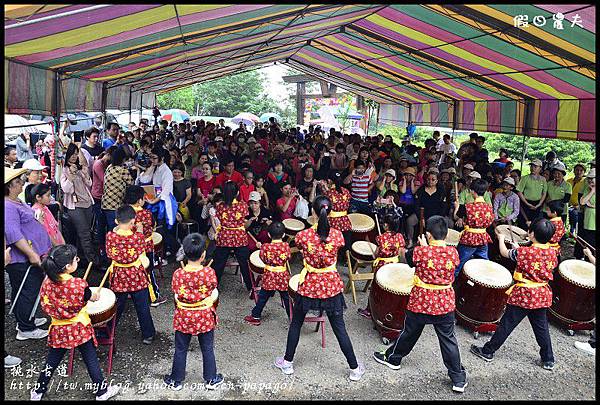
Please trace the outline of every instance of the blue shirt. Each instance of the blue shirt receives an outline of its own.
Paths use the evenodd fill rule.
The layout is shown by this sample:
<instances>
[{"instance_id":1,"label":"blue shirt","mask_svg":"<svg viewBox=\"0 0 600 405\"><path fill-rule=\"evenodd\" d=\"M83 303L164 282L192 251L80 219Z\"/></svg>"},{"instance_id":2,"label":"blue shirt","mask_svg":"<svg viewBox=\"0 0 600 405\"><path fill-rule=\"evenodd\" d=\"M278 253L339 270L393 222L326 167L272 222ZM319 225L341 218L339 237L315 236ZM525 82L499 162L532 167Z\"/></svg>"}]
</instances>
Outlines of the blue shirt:
<instances>
[{"instance_id":1,"label":"blue shirt","mask_svg":"<svg viewBox=\"0 0 600 405\"><path fill-rule=\"evenodd\" d=\"M115 140L109 137L109 138L103 140L102 142L102 146L104 150L106 150L111 146L115 144L116 142Z\"/></svg>"}]
</instances>

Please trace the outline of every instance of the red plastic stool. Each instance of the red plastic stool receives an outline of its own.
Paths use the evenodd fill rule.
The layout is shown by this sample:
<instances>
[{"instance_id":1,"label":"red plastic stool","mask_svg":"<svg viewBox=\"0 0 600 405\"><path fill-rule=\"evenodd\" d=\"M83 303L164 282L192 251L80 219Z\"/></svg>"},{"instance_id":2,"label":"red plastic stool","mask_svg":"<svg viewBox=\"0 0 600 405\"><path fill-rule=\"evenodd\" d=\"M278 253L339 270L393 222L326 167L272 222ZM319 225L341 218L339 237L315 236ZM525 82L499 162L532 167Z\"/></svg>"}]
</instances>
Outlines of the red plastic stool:
<instances>
[{"instance_id":1,"label":"red plastic stool","mask_svg":"<svg viewBox=\"0 0 600 405\"><path fill-rule=\"evenodd\" d=\"M98 344L104 346L108 346L109 348L108 354L107 375L111 375L112 365L112 360L114 352L115 342L114 335L115 337L115 328L116 324L114 316L110 321L103 325L98 327L94 327L94 332L97 330L103 330L108 334L108 338L97 338ZM69 376L71 376L73 370L74 358L74 348L70 349L68 365L67 374ZM107 326L109 322L112 326Z\"/></svg>"},{"instance_id":2,"label":"red plastic stool","mask_svg":"<svg viewBox=\"0 0 600 405\"><path fill-rule=\"evenodd\" d=\"M311 322L316 324L315 332L318 332L321 326L321 332L322 348L325 348L325 324L326 316L323 316L323 311L321 310L318 316L306 316L303 322ZM290 296L289 304L290 310L290 316L289 323L291 323L293 311L293 300Z\"/></svg>"}]
</instances>

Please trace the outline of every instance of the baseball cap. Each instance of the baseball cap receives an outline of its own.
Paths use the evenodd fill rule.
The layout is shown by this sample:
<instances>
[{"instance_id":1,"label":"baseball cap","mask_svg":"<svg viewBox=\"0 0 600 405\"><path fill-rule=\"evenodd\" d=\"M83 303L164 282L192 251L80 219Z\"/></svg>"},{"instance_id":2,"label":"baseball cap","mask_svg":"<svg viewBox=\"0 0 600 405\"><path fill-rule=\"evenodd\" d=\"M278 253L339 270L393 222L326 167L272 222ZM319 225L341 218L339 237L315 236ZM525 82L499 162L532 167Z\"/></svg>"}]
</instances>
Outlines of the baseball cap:
<instances>
[{"instance_id":1,"label":"baseball cap","mask_svg":"<svg viewBox=\"0 0 600 405\"><path fill-rule=\"evenodd\" d=\"M415 176L417 172L415 167L411 166L406 168L402 171L403 174L408 173L409 173Z\"/></svg>"},{"instance_id":2,"label":"baseball cap","mask_svg":"<svg viewBox=\"0 0 600 405\"><path fill-rule=\"evenodd\" d=\"M559 163L557 164L552 166L551 168L552 172L553 170L557 170L563 172L563 174L566 174L567 172L566 167L563 163Z\"/></svg>"},{"instance_id":3,"label":"baseball cap","mask_svg":"<svg viewBox=\"0 0 600 405\"><path fill-rule=\"evenodd\" d=\"M467 169L474 170L474 166L470 164L467 164L462 167L465 169Z\"/></svg>"},{"instance_id":4,"label":"baseball cap","mask_svg":"<svg viewBox=\"0 0 600 405\"><path fill-rule=\"evenodd\" d=\"M430 169L429 167L428 173L434 173L438 174L440 173L439 169L435 167L431 167Z\"/></svg>"},{"instance_id":5,"label":"baseball cap","mask_svg":"<svg viewBox=\"0 0 600 405\"><path fill-rule=\"evenodd\" d=\"M260 202L261 198L260 193L256 191L251 191L249 195L249 201L253 201Z\"/></svg>"},{"instance_id":6,"label":"baseball cap","mask_svg":"<svg viewBox=\"0 0 600 405\"><path fill-rule=\"evenodd\" d=\"M131 129L132 132L139 130L142 130L137 126L133 126Z\"/></svg>"},{"instance_id":7,"label":"baseball cap","mask_svg":"<svg viewBox=\"0 0 600 405\"><path fill-rule=\"evenodd\" d=\"M592 168L586 176L588 178L595 178L595 168Z\"/></svg>"},{"instance_id":8,"label":"baseball cap","mask_svg":"<svg viewBox=\"0 0 600 405\"><path fill-rule=\"evenodd\" d=\"M218 135L215 139L215 142L223 141L223 137L219 136Z\"/></svg>"},{"instance_id":9,"label":"baseball cap","mask_svg":"<svg viewBox=\"0 0 600 405\"><path fill-rule=\"evenodd\" d=\"M389 169L383 174L388 175L388 174L391 175L395 180L396 176L396 173L394 169Z\"/></svg>"},{"instance_id":10,"label":"baseball cap","mask_svg":"<svg viewBox=\"0 0 600 405\"><path fill-rule=\"evenodd\" d=\"M402 142L410 142L410 138L408 137L404 137L406 138L403 138Z\"/></svg>"},{"instance_id":11,"label":"baseball cap","mask_svg":"<svg viewBox=\"0 0 600 405\"><path fill-rule=\"evenodd\" d=\"M468 177L474 178L477 179L481 179L481 175L477 172L475 171L471 171L473 172L469 173Z\"/></svg>"},{"instance_id":12,"label":"baseball cap","mask_svg":"<svg viewBox=\"0 0 600 405\"><path fill-rule=\"evenodd\" d=\"M184 147L186 147L190 145L193 145L194 143L193 141L189 140L185 142Z\"/></svg>"},{"instance_id":13,"label":"baseball cap","mask_svg":"<svg viewBox=\"0 0 600 405\"><path fill-rule=\"evenodd\" d=\"M42 170L46 168L47 168L47 166L43 166L39 161L33 158L29 159L24 162L22 168L28 170Z\"/></svg>"},{"instance_id":14,"label":"baseball cap","mask_svg":"<svg viewBox=\"0 0 600 405\"><path fill-rule=\"evenodd\" d=\"M453 168L447 168L440 171L443 173L447 173L456 174L456 170Z\"/></svg>"},{"instance_id":15,"label":"baseball cap","mask_svg":"<svg viewBox=\"0 0 600 405\"><path fill-rule=\"evenodd\" d=\"M255 143L257 142L255 138L254 137L250 137L247 139L247 143Z\"/></svg>"},{"instance_id":16,"label":"baseball cap","mask_svg":"<svg viewBox=\"0 0 600 405\"><path fill-rule=\"evenodd\" d=\"M515 186L515 182L513 178L509 177L507 177L503 179L503 182L511 185L514 187Z\"/></svg>"},{"instance_id":17,"label":"baseball cap","mask_svg":"<svg viewBox=\"0 0 600 405\"><path fill-rule=\"evenodd\" d=\"M542 164L542 161L539 159L535 159L530 162L530 165L540 166L541 168Z\"/></svg>"}]
</instances>

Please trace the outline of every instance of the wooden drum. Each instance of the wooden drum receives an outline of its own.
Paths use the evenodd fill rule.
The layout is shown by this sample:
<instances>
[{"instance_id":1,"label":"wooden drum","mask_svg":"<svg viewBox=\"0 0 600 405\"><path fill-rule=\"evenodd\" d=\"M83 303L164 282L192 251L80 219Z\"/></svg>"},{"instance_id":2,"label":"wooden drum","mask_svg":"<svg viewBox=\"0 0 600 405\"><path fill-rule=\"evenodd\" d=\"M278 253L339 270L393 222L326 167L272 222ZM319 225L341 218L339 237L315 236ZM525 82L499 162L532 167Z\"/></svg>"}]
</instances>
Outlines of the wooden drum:
<instances>
[{"instance_id":1,"label":"wooden drum","mask_svg":"<svg viewBox=\"0 0 600 405\"><path fill-rule=\"evenodd\" d=\"M288 289L289 297L294 301L297 295L297 291L299 286L299 280L300 274L296 274L291 277L288 284Z\"/></svg>"},{"instance_id":2,"label":"wooden drum","mask_svg":"<svg viewBox=\"0 0 600 405\"><path fill-rule=\"evenodd\" d=\"M364 214L356 213L348 214L352 227L352 235L354 241L366 240L375 241L376 233L373 232L375 228L375 221L369 216Z\"/></svg>"},{"instance_id":3,"label":"wooden drum","mask_svg":"<svg viewBox=\"0 0 600 405\"><path fill-rule=\"evenodd\" d=\"M549 309L550 313L560 320L563 320L569 323L586 323L595 320L595 266L589 262L571 259L561 262L555 275L555 279L550 283L553 295L552 305Z\"/></svg>"},{"instance_id":4,"label":"wooden drum","mask_svg":"<svg viewBox=\"0 0 600 405\"><path fill-rule=\"evenodd\" d=\"M375 275L375 281L372 285L369 297L369 305L373 321L376 327L382 336L388 339L396 339L404 326L405 310L409 300L409 296L413 286L414 269L403 263L391 263L383 266L379 269Z\"/></svg>"},{"instance_id":5,"label":"wooden drum","mask_svg":"<svg viewBox=\"0 0 600 405\"><path fill-rule=\"evenodd\" d=\"M314 216L315 215L310 215L306 220L309 225L312 226L318 222L318 217Z\"/></svg>"},{"instance_id":6,"label":"wooden drum","mask_svg":"<svg viewBox=\"0 0 600 405\"><path fill-rule=\"evenodd\" d=\"M492 261L481 259L472 259L466 262L455 283L456 313L458 317L472 324L490 324L498 322L504 313L508 297L506 292L512 283L512 275L506 268Z\"/></svg>"},{"instance_id":7,"label":"wooden drum","mask_svg":"<svg viewBox=\"0 0 600 405\"><path fill-rule=\"evenodd\" d=\"M494 229L495 239L492 244L489 245L489 258L506 268L513 273L516 267L516 262L514 262L509 259L505 258L500 255L498 243L498 235L502 234L505 235L505 244L508 249L512 249L511 238L518 246L526 246L531 244L527 231L515 226L503 225L499 225Z\"/></svg>"},{"instance_id":8,"label":"wooden drum","mask_svg":"<svg viewBox=\"0 0 600 405\"><path fill-rule=\"evenodd\" d=\"M457 231L453 229L448 229L447 237L446 237L445 241L448 246L452 246L457 247L459 243L461 232Z\"/></svg>"},{"instance_id":9,"label":"wooden drum","mask_svg":"<svg viewBox=\"0 0 600 405\"><path fill-rule=\"evenodd\" d=\"M290 238L294 236L299 232L305 229L305 226L303 222L299 220L289 218L291 219L284 219L282 222L285 228L286 236L287 234Z\"/></svg>"},{"instance_id":10,"label":"wooden drum","mask_svg":"<svg viewBox=\"0 0 600 405\"><path fill-rule=\"evenodd\" d=\"M93 327L96 327L104 325L108 322L115 316L117 308L116 305L116 297L113 291L107 288L102 288L100 292L100 300L93 302L88 300L87 307L87 311L90 317ZM89 287L93 295L97 291L99 287Z\"/></svg>"},{"instance_id":11,"label":"wooden drum","mask_svg":"<svg viewBox=\"0 0 600 405\"><path fill-rule=\"evenodd\" d=\"M163 238L161 234L157 232L153 232L152 236L152 240L154 245L154 252L162 251L163 249Z\"/></svg>"},{"instance_id":12,"label":"wooden drum","mask_svg":"<svg viewBox=\"0 0 600 405\"><path fill-rule=\"evenodd\" d=\"M260 255L260 250L256 250L250 255L249 262L249 266L252 271L258 274L263 274L264 272L265 265L263 261L261 260Z\"/></svg>"},{"instance_id":13,"label":"wooden drum","mask_svg":"<svg viewBox=\"0 0 600 405\"><path fill-rule=\"evenodd\" d=\"M377 249L377 245L366 241L356 241L351 245L352 252L352 256L358 259L365 261L374 261L374 253Z\"/></svg>"}]
</instances>

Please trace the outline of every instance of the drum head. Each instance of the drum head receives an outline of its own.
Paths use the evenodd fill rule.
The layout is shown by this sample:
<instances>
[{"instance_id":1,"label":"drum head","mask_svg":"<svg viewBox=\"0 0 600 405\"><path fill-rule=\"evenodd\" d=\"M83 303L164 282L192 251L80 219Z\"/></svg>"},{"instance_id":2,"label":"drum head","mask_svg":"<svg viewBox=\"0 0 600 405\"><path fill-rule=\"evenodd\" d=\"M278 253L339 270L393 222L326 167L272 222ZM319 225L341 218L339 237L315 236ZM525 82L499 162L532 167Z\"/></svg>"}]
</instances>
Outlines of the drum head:
<instances>
[{"instance_id":1,"label":"drum head","mask_svg":"<svg viewBox=\"0 0 600 405\"><path fill-rule=\"evenodd\" d=\"M562 277L573 284L584 288L595 289L595 265L585 261L580 260L570 259L571 260L566 260L560 263L559 268L559 272Z\"/></svg>"},{"instance_id":2,"label":"drum head","mask_svg":"<svg viewBox=\"0 0 600 405\"><path fill-rule=\"evenodd\" d=\"M358 213L352 213L348 214L352 227L352 231L357 232L368 232L375 228L375 222L372 218L367 215Z\"/></svg>"},{"instance_id":3,"label":"drum head","mask_svg":"<svg viewBox=\"0 0 600 405\"><path fill-rule=\"evenodd\" d=\"M148 257L145 255L144 255L140 257L140 259L144 268L147 269L148 269L150 265L150 261Z\"/></svg>"},{"instance_id":4,"label":"drum head","mask_svg":"<svg viewBox=\"0 0 600 405\"><path fill-rule=\"evenodd\" d=\"M498 225L495 230L496 235L505 234L506 240L510 240L514 239L515 243L522 245L527 244L529 241L528 232L520 228L515 226L503 225Z\"/></svg>"},{"instance_id":5,"label":"drum head","mask_svg":"<svg viewBox=\"0 0 600 405\"><path fill-rule=\"evenodd\" d=\"M250 262L255 266L260 268L264 268L265 266L265 264L261 259L259 255L260 255L260 250L255 250L250 256Z\"/></svg>"},{"instance_id":6,"label":"drum head","mask_svg":"<svg viewBox=\"0 0 600 405\"><path fill-rule=\"evenodd\" d=\"M307 219L307 221L311 226L317 223L318 221L318 217L314 216L315 215L310 215Z\"/></svg>"},{"instance_id":7,"label":"drum head","mask_svg":"<svg viewBox=\"0 0 600 405\"><path fill-rule=\"evenodd\" d=\"M448 229L447 237L446 237L445 241L447 245L454 246L458 246L461 234L461 233L453 229Z\"/></svg>"},{"instance_id":8,"label":"drum head","mask_svg":"<svg viewBox=\"0 0 600 405\"><path fill-rule=\"evenodd\" d=\"M360 255L373 257L378 245L365 241L358 241L353 243L351 247L353 251Z\"/></svg>"},{"instance_id":9,"label":"drum head","mask_svg":"<svg viewBox=\"0 0 600 405\"><path fill-rule=\"evenodd\" d=\"M305 227L304 223L302 221L295 219L286 219L282 221L282 222L285 228L292 231L300 231L304 229Z\"/></svg>"},{"instance_id":10,"label":"drum head","mask_svg":"<svg viewBox=\"0 0 600 405\"><path fill-rule=\"evenodd\" d=\"M403 263L390 263L381 267L377 272L375 276L377 284L383 289L399 295L409 295L414 283L413 279L414 277L414 269Z\"/></svg>"},{"instance_id":11,"label":"drum head","mask_svg":"<svg viewBox=\"0 0 600 405\"><path fill-rule=\"evenodd\" d=\"M300 274L295 274L297 275L292 276L289 281L289 286L293 291L297 292L299 283Z\"/></svg>"},{"instance_id":12,"label":"drum head","mask_svg":"<svg viewBox=\"0 0 600 405\"><path fill-rule=\"evenodd\" d=\"M218 298L219 294L217 289L215 288L211 293L211 297L215 302Z\"/></svg>"},{"instance_id":13,"label":"drum head","mask_svg":"<svg viewBox=\"0 0 600 405\"><path fill-rule=\"evenodd\" d=\"M463 270L470 279L482 285L487 287L500 289L503 288L508 288L512 283L512 276L509 270L497 263L488 260L480 259L470 259L465 264Z\"/></svg>"},{"instance_id":14,"label":"drum head","mask_svg":"<svg viewBox=\"0 0 600 405\"><path fill-rule=\"evenodd\" d=\"M161 234L156 232L153 232L152 236L152 240L154 245L157 245L161 243L163 238Z\"/></svg>"},{"instance_id":15,"label":"drum head","mask_svg":"<svg viewBox=\"0 0 600 405\"><path fill-rule=\"evenodd\" d=\"M106 311L115 305L116 301L116 297L113 291L107 288L102 288L100 292L100 299L94 302L88 301L87 307L87 311L89 315L98 314ZM93 295L99 287L89 287Z\"/></svg>"}]
</instances>

